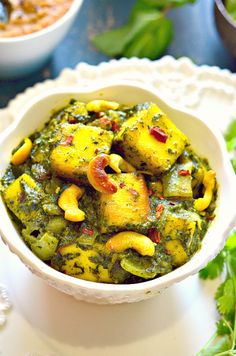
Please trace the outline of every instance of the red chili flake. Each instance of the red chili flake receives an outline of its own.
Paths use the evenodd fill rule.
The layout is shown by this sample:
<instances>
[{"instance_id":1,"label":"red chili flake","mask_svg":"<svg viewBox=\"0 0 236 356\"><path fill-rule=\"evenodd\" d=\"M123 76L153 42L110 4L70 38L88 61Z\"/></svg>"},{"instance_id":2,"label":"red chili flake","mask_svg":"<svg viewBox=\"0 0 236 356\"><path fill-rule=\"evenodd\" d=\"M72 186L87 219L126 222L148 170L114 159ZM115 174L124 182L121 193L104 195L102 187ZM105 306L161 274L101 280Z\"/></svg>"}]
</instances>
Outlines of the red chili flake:
<instances>
[{"instance_id":1,"label":"red chili flake","mask_svg":"<svg viewBox=\"0 0 236 356\"><path fill-rule=\"evenodd\" d=\"M94 234L94 230L86 227L85 226L82 230L82 233L88 235L92 236Z\"/></svg>"},{"instance_id":2,"label":"red chili flake","mask_svg":"<svg viewBox=\"0 0 236 356\"><path fill-rule=\"evenodd\" d=\"M113 132L115 132L119 131L119 125L116 121L112 121L112 128L111 128Z\"/></svg>"},{"instance_id":3,"label":"red chili flake","mask_svg":"<svg viewBox=\"0 0 236 356\"><path fill-rule=\"evenodd\" d=\"M95 149L95 154L98 154L100 151L100 149L98 148Z\"/></svg>"},{"instance_id":4,"label":"red chili flake","mask_svg":"<svg viewBox=\"0 0 236 356\"><path fill-rule=\"evenodd\" d=\"M102 112L99 112L95 113L96 118L100 118L104 116L105 114L105 113L101 111Z\"/></svg>"},{"instance_id":5,"label":"red chili flake","mask_svg":"<svg viewBox=\"0 0 236 356\"><path fill-rule=\"evenodd\" d=\"M159 197L160 200L164 200L164 197L162 196Z\"/></svg>"},{"instance_id":6,"label":"red chili flake","mask_svg":"<svg viewBox=\"0 0 236 356\"><path fill-rule=\"evenodd\" d=\"M153 191L150 189L148 189L148 195L151 196L153 195Z\"/></svg>"},{"instance_id":7,"label":"red chili flake","mask_svg":"<svg viewBox=\"0 0 236 356\"><path fill-rule=\"evenodd\" d=\"M180 170L178 173L179 176L189 176L190 175L190 171L188 170Z\"/></svg>"},{"instance_id":8,"label":"red chili flake","mask_svg":"<svg viewBox=\"0 0 236 356\"><path fill-rule=\"evenodd\" d=\"M125 185L122 181L119 185L121 189L125 186Z\"/></svg>"},{"instance_id":9,"label":"red chili flake","mask_svg":"<svg viewBox=\"0 0 236 356\"><path fill-rule=\"evenodd\" d=\"M19 202L22 203L25 201L26 197L26 195L24 191L22 193L21 191L19 198Z\"/></svg>"},{"instance_id":10,"label":"red chili flake","mask_svg":"<svg viewBox=\"0 0 236 356\"><path fill-rule=\"evenodd\" d=\"M68 120L70 124L75 124L76 123L76 119L75 118L71 116L70 118L69 116L69 120Z\"/></svg>"},{"instance_id":11,"label":"red chili flake","mask_svg":"<svg viewBox=\"0 0 236 356\"><path fill-rule=\"evenodd\" d=\"M158 231L154 228L150 228L148 231L148 236L152 241L156 243L160 243L161 239L161 235L159 231Z\"/></svg>"},{"instance_id":12,"label":"red chili flake","mask_svg":"<svg viewBox=\"0 0 236 356\"><path fill-rule=\"evenodd\" d=\"M132 195L137 196L138 194L139 193L135 190L131 188L128 189L128 190Z\"/></svg>"},{"instance_id":13,"label":"red chili flake","mask_svg":"<svg viewBox=\"0 0 236 356\"><path fill-rule=\"evenodd\" d=\"M151 135L160 142L165 143L166 143L168 136L161 128L155 127L151 127L149 131L150 135Z\"/></svg>"},{"instance_id":14,"label":"red chili flake","mask_svg":"<svg viewBox=\"0 0 236 356\"><path fill-rule=\"evenodd\" d=\"M206 219L207 221L211 221L214 220L215 216L207 216Z\"/></svg>"},{"instance_id":15,"label":"red chili flake","mask_svg":"<svg viewBox=\"0 0 236 356\"><path fill-rule=\"evenodd\" d=\"M69 136L65 137L65 138L61 143L61 145L66 146L67 146L71 145L74 138L73 136Z\"/></svg>"},{"instance_id":16,"label":"red chili flake","mask_svg":"<svg viewBox=\"0 0 236 356\"><path fill-rule=\"evenodd\" d=\"M109 125L110 124L110 120L106 117L104 116L100 118L100 121L101 125Z\"/></svg>"},{"instance_id":17,"label":"red chili flake","mask_svg":"<svg viewBox=\"0 0 236 356\"><path fill-rule=\"evenodd\" d=\"M160 218L162 213L163 213L164 209L164 205L162 204L158 204L156 207L156 216L158 220Z\"/></svg>"}]
</instances>

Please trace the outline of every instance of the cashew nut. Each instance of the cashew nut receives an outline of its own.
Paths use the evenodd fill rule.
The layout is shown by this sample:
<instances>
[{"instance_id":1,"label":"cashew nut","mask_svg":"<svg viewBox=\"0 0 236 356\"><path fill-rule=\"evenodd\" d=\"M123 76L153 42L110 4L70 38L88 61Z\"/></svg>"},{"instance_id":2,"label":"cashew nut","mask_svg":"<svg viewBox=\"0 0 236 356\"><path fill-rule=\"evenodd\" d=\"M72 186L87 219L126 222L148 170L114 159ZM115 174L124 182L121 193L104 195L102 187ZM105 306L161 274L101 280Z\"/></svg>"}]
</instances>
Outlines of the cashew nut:
<instances>
[{"instance_id":1,"label":"cashew nut","mask_svg":"<svg viewBox=\"0 0 236 356\"><path fill-rule=\"evenodd\" d=\"M109 157L109 166L117 173L125 172L127 173L131 172L135 172L136 170L133 166L123 159L120 155L116 154L110 154Z\"/></svg>"},{"instance_id":2,"label":"cashew nut","mask_svg":"<svg viewBox=\"0 0 236 356\"><path fill-rule=\"evenodd\" d=\"M87 111L92 112L98 112L105 111L110 109L113 110L117 110L119 106L119 105L117 102L101 100L95 100L88 102L86 106Z\"/></svg>"},{"instance_id":3,"label":"cashew nut","mask_svg":"<svg viewBox=\"0 0 236 356\"><path fill-rule=\"evenodd\" d=\"M209 171L204 174L203 184L205 188L204 196L201 198L196 199L194 206L197 211L202 211L206 209L207 209L211 202L215 185L215 177L216 173L212 170Z\"/></svg>"},{"instance_id":4,"label":"cashew nut","mask_svg":"<svg viewBox=\"0 0 236 356\"><path fill-rule=\"evenodd\" d=\"M85 218L85 214L83 211L78 208L78 201L84 193L84 189L82 189L76 185L72 184L69 188L65 189L61 194L58 200L58 203L59 207L65 211L65 219L74 222L79 222L84 220Z\"/></svg>"},{"instance_id":5,"label":"cashew nut","mask_svg":"<svg viewBox=\"0 0 236 356\"><path fill-rule=\"evenodd\" d=\"M91 160L88 166L87 176L90 183L96 190L102 193L105 193L112 194L117 192L117 186L109 180L109 178L107 174L104 169L105 167L109 165L110 162L109 155L103 154L97 156Z\"/></svg>"},{"instance_id":6,"label":"cashew nut","mask_svg":"<svg viewBox=\"0 0 236 356\"><path fill-rule=\"evenodd\" d=\"M143 256L153 256L155 252L155 246L156 244L150 239L146 236L135 232L133 231L124 231L126 232L121 232L115 235L109 239L106 243L106 245L107 249L113 252L118 252L116 253L122 252L130 248L135 250L140 254Z\"/></svg>"},{"instance_id":7,"label":"cashew nut","mask_svg":"<svg viewBox=\"0 0 236 356\"><path fill-rule=\"evenodd\" d=\"M25 138L24 141L23 145L12 155L11 162L14 165L19 165L25 162L29 156L32 149L32 142L29 138Z\"/></svg>"}]
</instances>

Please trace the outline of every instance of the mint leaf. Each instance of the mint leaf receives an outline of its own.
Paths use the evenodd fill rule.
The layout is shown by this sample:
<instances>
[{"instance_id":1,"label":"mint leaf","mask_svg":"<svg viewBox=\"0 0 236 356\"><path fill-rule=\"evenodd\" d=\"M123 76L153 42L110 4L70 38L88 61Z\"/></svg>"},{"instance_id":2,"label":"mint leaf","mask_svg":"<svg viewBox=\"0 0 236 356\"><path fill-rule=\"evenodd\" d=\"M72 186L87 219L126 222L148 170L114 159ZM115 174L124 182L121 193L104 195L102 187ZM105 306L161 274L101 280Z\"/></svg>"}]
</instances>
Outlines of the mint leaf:
<instances>
[{"instance_id":1,"label":"mint leaf","mask_svg":"<svg viewBox=\"0 0 236 356\"><path fill-rule=\"evenodd\" d=\"M136 36L126 47L124 51L124 56L129 57L133 57L133 56L141 58L146 57L152 59L159 57L163 51L167 48L172 39L173 33L172 26L172 22L168 19L164 17L158 17L160 18L154 22L156 23L151 23L150 25L143 29L143 33Z\"/></svg>"},{"instance_id":2,"label":"mint leaf","mask_svg":"<svg viewBox=\"0 0 236 356\"><path fill-rule=\"evenodd\" d=\"M222 272L224 267L224 257L223 252L221 252L211 261L208 263L206 267L202 269L199 273L199 277L202 279L214 279L218 277Z\"/></svg>"},{"instance_id":3,"label":"mint leaf","mask_svg":"<svg viewBox=\"0 0 236 356\"><path fill-rule=\"evenodd\" d=\"M143 12L137 12L128 23L128 24L124 26L98 35L93 38L92 42L98 49L104 53L109 56L117 56L122 55L123 52L130 44L134 38L139 38L140 34L145 33L148 26L156 21L158 21L161 15L158 11L154 10L150 10Z\"/></svg>"},{"instance_id":4,"label":"mint leaf","mask_svg":"<svg viewBox=\"0 0 236 356\"><path fill-rule=\"evenodd\" d=\"M147 57L151 59L155 59L163 53L171 41L173 36L172 21L165 16L167 11L175 7L184 5L188 3L194 3L196 0L137 0L132 10L127 24L119 28L96 35L91 41L95 47L106 55L115 57L120 56L133 57L131 56L143 57Z\"/></svg>"}]
</instances>

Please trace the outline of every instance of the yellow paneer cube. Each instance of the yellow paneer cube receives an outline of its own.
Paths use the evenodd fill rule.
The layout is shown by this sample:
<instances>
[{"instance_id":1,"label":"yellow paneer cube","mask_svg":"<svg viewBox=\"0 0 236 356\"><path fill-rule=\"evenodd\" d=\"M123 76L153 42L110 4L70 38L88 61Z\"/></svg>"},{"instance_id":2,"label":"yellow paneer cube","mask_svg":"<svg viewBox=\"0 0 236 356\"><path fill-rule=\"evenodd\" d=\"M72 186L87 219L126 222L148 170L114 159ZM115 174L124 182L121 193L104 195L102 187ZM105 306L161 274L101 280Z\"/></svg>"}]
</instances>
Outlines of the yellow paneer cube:
<instances>
[{"instance_id":1,"label":"yellow paneer cube","mask_svg":"<svg viewBox=\"0 0 236 356\"><path fill-rule=\"evenodd\" d=\"M155 174L159 174L168 171L182 153L188 141L187 137L183 134L167 116L167 115L163 113L157 105L152 104L149 109L143 110L136 115L127 120L122 126L120 131L115 138L115 142L122 150L126 159L138 169L150 171Z\"/></svg>"},{"instance_id":2,"label":"yellow paneer cube","mask_svg":"<svg viewBox=\"0 0 236 356\"><path fill-rule=\"evenodd\" d=\"M35 218L38 213L37 206L41 199L43 194L43 192L37 184L32 177L24 173L6 188L4 192L3 191L4 198L8 207L16 216L20 220L24 223L29 221Z\"/></svg>"},{"instance_id":3,"label":"yellow paneer cube","mask_svg":"<svg viewBox=\"0 0 236 356\"><path fill-rule=\"evenodd\" d=\"M112 132L104 130L98 127L88 126L79 124L70 126L75 128L70 133L68 127L66 127L66 131L58 145L52 150L50 158L52 170L59 176L69 178L85 178L87 172L88 164L92 158L99 154L104 153L109 154L113 138Z\"/></svg>"},{"instance_id":4,"label":"yellow paneer cube","mask_svg":"<svg viewBox=\"0 0 236 356\"><path fill-rule=\"evenodd\" d=\"M149 204L148 192L145 181L142 175L134 173L122 173L120 174L109 174L109 180L113 182L118 188L116 193L110 194L100 193L98 210L100 215L101 227L101 232L105 233L109 231L115 231L124 229L127 230L127 226L132 227L144 224L147 220L150 207Z\"/></svg>"},{"instance_id":5,"label":"yellow paneer cube","mask_svg":"<svg viewBox=\"0 0 236 356\"><path fill-rule=\"evenodd\" d=\"M167 251L172 257L172 259L173 265L178 266L180 266L187 262L188 258L188 256L180 240L176 239L168 241L165 243L165 247Z\"/></svg>"},{"instance_id":6,"label":"yellow paneer cube","mask_svg":"<svg viewBox=\"0 0 236 356\"><path fill-rule=\"evenodd\" d=\"M57 269L64 273L75 277L81 279L87 280L89 281L111 283L112 281L109 272L108 268L105 268L95 260L99 260L99 254L102 253L108 255L109 251L106 250L104 246L97 244L94 245L92 249L87 250L83 249L75 244L71 244L59 248L57 254L53 257L52 262L53 268Z\"/></svg>"},{"instance_id":7,"label":"yellow paneer cube","mask_svg":"<svg viewBox=\"0 0 236 356\"><path fill-rule=\"evenodd\" d=\"M202 229L201 228L201 220L197 214L193 212L186 211L182 211L180 212L167 212L167 213L164 218L165 218L165 224L163 228L162 235L164 237L170 237L173 239L175 239L182 236L183 233L187 236L189 240L191 240L194 234L196 228Z\"/></svg>"}]
</instances>

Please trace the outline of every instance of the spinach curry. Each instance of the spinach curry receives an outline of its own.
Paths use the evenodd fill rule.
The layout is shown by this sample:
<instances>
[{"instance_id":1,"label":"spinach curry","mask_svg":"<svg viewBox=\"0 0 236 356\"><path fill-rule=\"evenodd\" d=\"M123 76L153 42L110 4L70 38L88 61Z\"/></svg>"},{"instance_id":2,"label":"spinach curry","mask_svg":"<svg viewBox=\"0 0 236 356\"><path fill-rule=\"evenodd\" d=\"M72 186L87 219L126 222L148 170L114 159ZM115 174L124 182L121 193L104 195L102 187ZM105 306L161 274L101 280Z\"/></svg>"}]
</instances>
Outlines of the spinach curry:
<instances>
[{"instance_id":1,"label":"spinach curry","mask_svg":"<svg viewBox=\"0 0 236 356\"><path fill-rule=\"evenodd\" d=\"M215 172L210 169L207 160L200 158L192 149L188 139L160 109L156 104L150 103L139 104L131 108L123 108L116 102L97 100L85 104L72 99L68 106L55 113L42 129L25 138L13 152L11 162L2 179L3 198L25 242L38 257L57 270L77 278L98 282L111 283L136 283L166 274L187 262L200 247L202 240L210 222L214 217L216 194Z\"/></svg>"}]
</instances>

